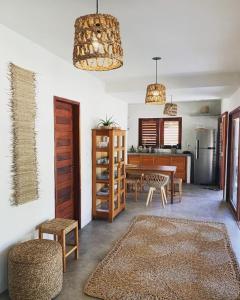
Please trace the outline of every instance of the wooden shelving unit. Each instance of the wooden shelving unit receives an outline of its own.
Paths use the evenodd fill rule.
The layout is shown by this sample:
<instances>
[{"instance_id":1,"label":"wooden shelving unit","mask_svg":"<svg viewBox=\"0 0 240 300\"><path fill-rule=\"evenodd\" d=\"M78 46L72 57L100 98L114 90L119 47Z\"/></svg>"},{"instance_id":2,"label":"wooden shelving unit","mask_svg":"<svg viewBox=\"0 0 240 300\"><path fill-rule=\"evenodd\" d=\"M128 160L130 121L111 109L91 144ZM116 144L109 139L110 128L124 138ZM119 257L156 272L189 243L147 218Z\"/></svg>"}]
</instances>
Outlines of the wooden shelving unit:
<instances>
[{"instance_id":1,"label":"wooden shelving unit","mask_svg":"<svg viewBox=\"0 0 240 300\"><path fill-rule=\"evenodd\" d=\"M118 129L93 129L92 134L92 210L93 218L99 218L108 219L110 223L121 211L125 209L125 170L126 148L126 131Z\"/></svg>"}]
</instances>

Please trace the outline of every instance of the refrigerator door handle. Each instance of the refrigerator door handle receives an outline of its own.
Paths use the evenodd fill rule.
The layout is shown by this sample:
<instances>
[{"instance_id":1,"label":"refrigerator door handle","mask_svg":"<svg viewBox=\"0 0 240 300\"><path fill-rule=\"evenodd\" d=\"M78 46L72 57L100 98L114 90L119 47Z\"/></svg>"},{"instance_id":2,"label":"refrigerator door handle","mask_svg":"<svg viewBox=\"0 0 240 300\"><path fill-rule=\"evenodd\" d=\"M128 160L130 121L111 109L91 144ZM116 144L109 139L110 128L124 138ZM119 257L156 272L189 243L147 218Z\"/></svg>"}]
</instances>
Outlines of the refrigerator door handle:
<instances>
[{"instance_id":1,"label":"refrigerator door handle","mask_svg":"<svg viewBox=\"0 0 240 300\"><path fill-rule=\"evenodd\" d=\"M196 146L195 157L197 161L199 158L199 141L197 138L196 142Z\"/></svg>"}]
</instances>

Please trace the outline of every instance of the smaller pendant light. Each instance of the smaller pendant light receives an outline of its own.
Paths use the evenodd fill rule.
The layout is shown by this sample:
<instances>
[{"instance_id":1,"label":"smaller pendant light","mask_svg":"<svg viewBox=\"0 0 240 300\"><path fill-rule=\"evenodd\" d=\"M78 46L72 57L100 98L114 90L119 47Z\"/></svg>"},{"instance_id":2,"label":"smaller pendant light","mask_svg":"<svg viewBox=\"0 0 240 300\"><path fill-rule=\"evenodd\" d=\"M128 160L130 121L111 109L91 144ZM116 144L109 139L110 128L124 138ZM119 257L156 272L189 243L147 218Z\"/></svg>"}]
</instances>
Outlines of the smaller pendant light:
<instances>
[{"instance_id":1,"label":"smaller pendant light","mask_svg":"<svg viewBox=\"0 0 240 300\"><path fill-rule=\"evenodd\" d=\"M164 114L170 116L176 116L177 114L177 104L173 103L172 102L172 95L171 97L171 103L166 103L164 109Z\"/></svg>"},{"instance_id":2,"label":"smaller pendant light","mask_svg":"<svg viewBox=\"0 0 240 300\"><path fill-rule=\"evenodd\" d=\"M96 13L83 16L76 19L75 24L74 49L73 52L73 63L76 68L91 71L107 71L119 68L123 65L123 50L121 44L119 25L118 19L108 14L102 14L98 13L98 0L96 0Z\"/></svg>"},{"instance_id":3,"label":"smaller pendant light","mask_svg":"<svg viewBox=\"0 0 240 300\"><path fill-rule=\"evenodd\" d=\"M166 89L164 85L162 84L157 83L157 70L158 72L157 66L157 62L162 58L158 57L154 57L152 58L155 62L156 60L156 83L152 84L149 84L147 87L146 97L145 100L145 104L156 104L160 105L165 104L166 100Z\"/></svg>"}]
</instances>

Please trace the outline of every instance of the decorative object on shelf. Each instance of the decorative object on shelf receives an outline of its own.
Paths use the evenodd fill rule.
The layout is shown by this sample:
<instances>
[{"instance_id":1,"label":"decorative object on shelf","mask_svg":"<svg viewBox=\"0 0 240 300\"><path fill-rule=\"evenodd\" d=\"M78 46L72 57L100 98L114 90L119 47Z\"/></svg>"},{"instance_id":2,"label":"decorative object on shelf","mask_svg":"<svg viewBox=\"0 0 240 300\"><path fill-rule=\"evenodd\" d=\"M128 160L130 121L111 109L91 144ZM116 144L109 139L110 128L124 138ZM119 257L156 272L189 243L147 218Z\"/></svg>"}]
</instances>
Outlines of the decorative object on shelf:
<instances>
[{"instance_id":1,"label":"decorative object on shelf","mask_svg":"<svg viewBox=\"0 0 240 300\"><path fill-rule=\"evenodd\" d=\"M208 105L205 105L200 108L200 113L203 114L209 114L210 110Z\"/></svg>"},{"instance_id":2,"label":"decorative object on shelf","mask_svg":"<svg viewBox=\"0 0 240 300\"><path fill-rule=\"evenodd\" d=\"M164 114L170 116L176 116L177 114L177 105L176 103L172 103L172 95L171 97L171 103L166 103L164 109Z\"/></svg>"},{"instance_id":3,"label":"decorative object on shelf","mask_svg":"<svg viewBox=\"0 0 240 300\"><path fill-rule=\"evenodd\" d=\"M37 164L36 141L35 123L36 115L36 78L34 73L28 70L26 70L17 66L12 63L9 66L11 89L10 96L11 94L10 102L12 126L12 186L13 192L11 201L15 205L24 204L24 203L38 199L38 173Z\"/></svg>"},{"instance_id":4,"label":"decorative object on shelf","mask_svg":"<svg viewBox=\"0 0 240 300\"><path fill-rule=\"evenodd\" d=\"M157 66L157 62L162 58L158 57L154 57L152 58L156 63L156 82L147 86L146 98L145 99L145 104L165 104L166 100L166 89L164 85L162 84L157 83L157 70L158 72Z\"/></svg>"},{"instance_id":5,"label":"decorative object on shelf","mask_svg":"<svg viewBox=\"0 0 240 300\"><path fill-rule=\"evenodd\" d=\"M80 17L76 19L75 24L74 51L73 49L73 62L74 66L80 69L91 71L107 71L121 67L123 64L123 51L121 43L119 24L118 20L114 17L108 14L99 14L98 9L98 0L96 2L96 14L91 14Z\"/></svg>"},{"instance_id":6,"label":"decorative object on shelf","mask_svg":"<svg viewBox=\"0 0 240 300\"><path fill-rule=\"evenodd\" d=\"M100 119L100 120L97 126L103 129L106 129L119 128L117 123L114 121L112 115L109 119L107 116L107 114L105 119Z\"/></svg>"},{"instance_id":7,"label":"decorative object on shelf","mask_svg":"<svg viewBox=\"0 0 240 300\"><path fill-rule=\"evenodd\" d=\"M137 152L137 149L132 145L130 149L129 150L130 153L134 153Z\"/></svg>"}]
</instances>

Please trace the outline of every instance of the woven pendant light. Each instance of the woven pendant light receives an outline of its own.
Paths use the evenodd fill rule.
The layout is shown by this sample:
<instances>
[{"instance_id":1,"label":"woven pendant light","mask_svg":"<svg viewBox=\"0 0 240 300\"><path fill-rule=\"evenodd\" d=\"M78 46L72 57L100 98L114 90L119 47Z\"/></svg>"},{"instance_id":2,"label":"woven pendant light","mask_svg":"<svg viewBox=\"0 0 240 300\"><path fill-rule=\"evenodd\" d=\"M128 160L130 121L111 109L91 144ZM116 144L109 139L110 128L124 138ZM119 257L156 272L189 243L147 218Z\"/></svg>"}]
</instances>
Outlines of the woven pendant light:
<instances>
[{"instance_id":1,"label":"woven pendant light","mask_svg":"<svg viewBox=\"0 0 240 300\"><path fill-rule=\"evenodd\" d=\"M152 58L155 62L156 60L156 83L152 84L149 84L147 87L146 97L145 100L145 104L156 104L160 105L165 104L166 100L166 89L164 85L162 84L157 83L157 62L162 58L158 57L154 57Z\"/></svg>"},{"instance_id":2,"label":"woven pendant light","mask_svg":"<svg viewBox=\"0 0 240 300\"><path fill-rule=\"evenodd\" d=\"M171 97L171 103L166 103L164 109L164 114L170 116L176 116L177 114L177 104L173 103L172 102L172 95Z\"/></svg>"},{"instance_id":3,"label":"woven pendant light","mask_svg":"<svg viewBox=\"0 0 240 300\"><path fill-rule=\"evenodd\" d=\"M97 7L96 14L91 14L80 17L76 19L75 24L74 51L73 49L73 62L74 66L80 69L91 71L106 71L119 68L123 65L123 52L121 44L119 25L118 19L108 14L98 14L98 0L97 1Z\"/></svg>"}]
</instances>

